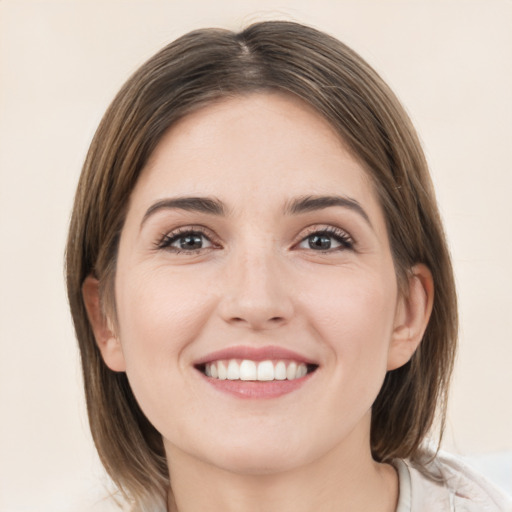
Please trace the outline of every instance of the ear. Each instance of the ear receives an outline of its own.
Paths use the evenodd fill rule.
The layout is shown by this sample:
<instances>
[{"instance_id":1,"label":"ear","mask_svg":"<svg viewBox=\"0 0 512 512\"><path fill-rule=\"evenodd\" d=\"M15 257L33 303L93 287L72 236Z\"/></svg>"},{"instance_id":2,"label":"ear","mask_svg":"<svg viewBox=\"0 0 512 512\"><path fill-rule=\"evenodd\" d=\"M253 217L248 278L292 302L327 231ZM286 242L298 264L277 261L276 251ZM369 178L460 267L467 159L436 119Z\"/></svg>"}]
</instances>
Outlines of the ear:
<instances>
[{"instance_id":1,"label":"ear","mask_svg":"<svg viewBox=\"0 0 512 512\"><path fill-rule=\"evenodd\" d=\"M388 354L387 370L395 370L408 362L421 342L431 314L434 295L434 287L432 275L428 267L421 263L412 267L408 274L408 289L398 300L393 333Z\"/></svg>"},{"instance_id":2,"label":"ear","mask_svg":"<svg viewBox=\"0 0 512 512\"><path fill-rule=\"evenodd\" d=\"M82 288L82 295L87 312L89 321L93 330L96 342L105 363L111 370L119 372L125 371L126 367L121 344L113 329L111 320L103 313L100 302L99 281L92 276L88 276L84 281Z\"/></svg>"}]
</instances>

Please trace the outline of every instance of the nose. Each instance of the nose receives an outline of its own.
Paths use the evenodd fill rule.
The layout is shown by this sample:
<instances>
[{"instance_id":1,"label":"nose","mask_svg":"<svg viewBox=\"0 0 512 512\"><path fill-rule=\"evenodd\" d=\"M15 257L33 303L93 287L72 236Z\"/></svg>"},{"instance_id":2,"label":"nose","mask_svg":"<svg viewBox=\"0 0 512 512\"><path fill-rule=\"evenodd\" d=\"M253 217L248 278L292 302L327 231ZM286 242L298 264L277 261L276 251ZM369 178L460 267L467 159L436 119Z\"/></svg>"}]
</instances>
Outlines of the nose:
<instances>
[{"instance_id":1,"label":"nose","mask_svg":"<svg viewBox=\"0 0 512 512\"><path fill-rule=\"evenodd\" d=\"M293 300L293 285L277 256L270 254L246 254L244 255L234 255L226 271L222 293L222 298L219 306L220 314L224 321L232 325L257 330L267 330L276 328L288 323L294 314Z\"/></svg>"}]
</instances>

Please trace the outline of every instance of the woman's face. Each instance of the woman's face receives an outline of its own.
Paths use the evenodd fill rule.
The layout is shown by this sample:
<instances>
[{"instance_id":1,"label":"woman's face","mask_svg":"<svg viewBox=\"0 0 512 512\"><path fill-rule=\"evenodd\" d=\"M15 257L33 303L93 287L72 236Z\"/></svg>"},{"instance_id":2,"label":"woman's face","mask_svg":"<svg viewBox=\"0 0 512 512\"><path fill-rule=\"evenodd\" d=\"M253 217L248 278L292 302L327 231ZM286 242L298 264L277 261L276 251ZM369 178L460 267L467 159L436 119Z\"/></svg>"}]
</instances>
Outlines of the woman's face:
<instances>
[{"instance_id":1,"label":"woman's face","mask_svg":"<svg viewBox=\"0 0 512 512\"><path fill-rule=\"evenodd\" d=\"M235 472L262 473L291 469L336 452L369 446L370 409L393 359L394 341L403 314L383 214L368 176L325 120L299 100L275 93L259 93L220 102L197 111L177 123L160 142L133 191L121 236L115 286L117 333L101 350L109 367L125 372L143 412L162 435L169 458L187 457Z\"/></svg>"}]
</instances>

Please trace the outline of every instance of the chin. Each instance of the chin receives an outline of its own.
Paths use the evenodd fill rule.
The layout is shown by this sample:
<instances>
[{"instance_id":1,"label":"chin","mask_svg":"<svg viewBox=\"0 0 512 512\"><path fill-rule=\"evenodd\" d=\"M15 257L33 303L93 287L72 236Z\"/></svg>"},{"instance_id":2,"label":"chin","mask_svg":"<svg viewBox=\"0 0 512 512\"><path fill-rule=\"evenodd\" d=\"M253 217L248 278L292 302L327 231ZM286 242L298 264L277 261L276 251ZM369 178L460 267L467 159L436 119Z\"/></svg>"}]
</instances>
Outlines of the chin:
<instances>
[{"instance_id":1,"label":"chin","mask_svg":"<svg viewBox=\"0 0 512 512\"><path fill-rule=\"evenodd\" d=\"M177 454L179 458L193 458L198 462L230 473L242 475L267 475L286 472L306 464L315 458L315 452L323 449L311 445L311 436L301 441L300 437L297 433L284 435L282 431L269 436L272 430L263 427L249 436L248 431L236 432L232 429L223 436L206 435L194 440L183 441L180 445L174 444L166 446L167 455L171 461ZM308 447L307 453L304 449L304 445Z\"/></svg>"},{"instance_id":2,"label":"chin","mask_svg":"<svg viewBox=\"0 0 512 512\"><path fill-rule=\"evenodd\" d=\"M309 464L329 451L330 445L316 442L310 432L300 430L294 432L290 431L278 430L272 435L269 434L270 430L262 429L252 436L242 435L238 437L232 436L222 444L222 449L216 450L215 457L210 457L210 462L227 471L240 474L253 475L266 475L287 472Z\"/></svg>"}]
</instances>

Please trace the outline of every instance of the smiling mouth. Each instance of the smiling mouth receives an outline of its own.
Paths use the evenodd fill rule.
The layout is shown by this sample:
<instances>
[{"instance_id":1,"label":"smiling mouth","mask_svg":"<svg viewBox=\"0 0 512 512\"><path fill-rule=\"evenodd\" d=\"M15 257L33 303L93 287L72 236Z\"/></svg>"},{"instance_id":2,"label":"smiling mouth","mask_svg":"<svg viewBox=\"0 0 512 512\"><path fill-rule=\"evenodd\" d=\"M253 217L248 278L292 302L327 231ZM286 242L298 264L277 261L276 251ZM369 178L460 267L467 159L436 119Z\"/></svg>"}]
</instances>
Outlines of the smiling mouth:
<instances>
[{"instance_id":1,"label":"smiling mouth","mask_svg":"<svg viewBox=\"0 0 512 512\"><path fill-rule=\"evenodd\" d=\"M313 372L318 368L318 365L301 362L278 360L271 360L255 361L247 359L227 359L208 362L195 367L208 377L217 380L246 381L260 382L287 381L300 379Z\"/></svg>"}]
</instances>

